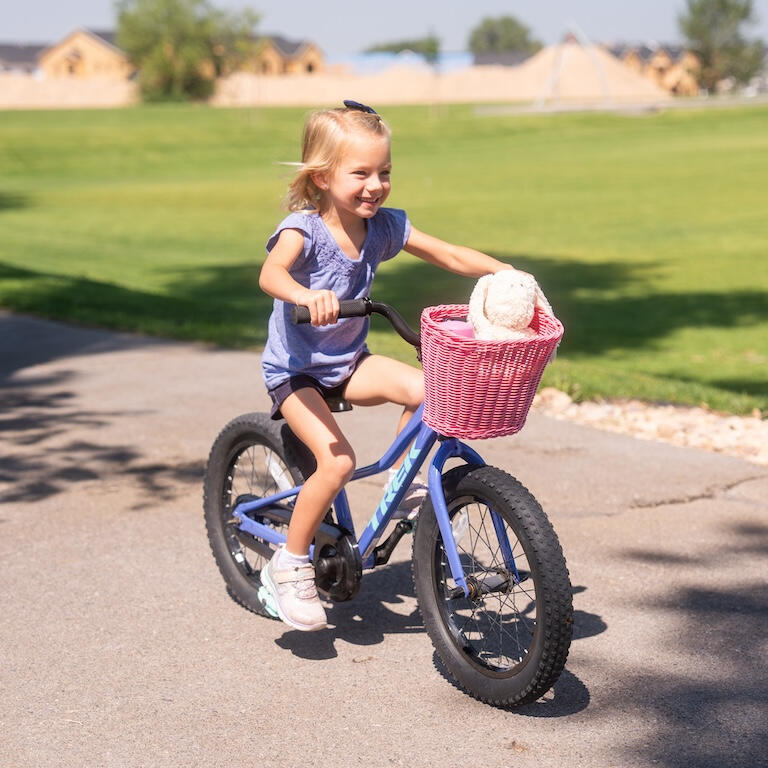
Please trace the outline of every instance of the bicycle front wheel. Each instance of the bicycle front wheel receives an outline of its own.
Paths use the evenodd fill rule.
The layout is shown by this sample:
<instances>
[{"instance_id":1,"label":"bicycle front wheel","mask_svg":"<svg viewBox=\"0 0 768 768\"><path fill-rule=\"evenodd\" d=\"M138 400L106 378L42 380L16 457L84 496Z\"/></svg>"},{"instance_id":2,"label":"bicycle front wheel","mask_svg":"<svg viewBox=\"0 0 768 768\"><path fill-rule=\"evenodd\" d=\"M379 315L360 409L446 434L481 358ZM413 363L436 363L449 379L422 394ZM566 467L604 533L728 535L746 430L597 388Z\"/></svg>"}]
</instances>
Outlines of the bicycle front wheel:
<instances>
[{"instance_id":1,"label":"bicycle front wheel","mask_svg":"<svg viewBox=\"0 0 768 768\"><path fill-rule=\"evenodd\" d=\"M460 466L443 475L443 487L454 536L470 595L454 583L432 503L428 498L421 510L414 538L413 571L416 593L425 628L445 668L463 689L476 698L495 705L514 706L534 702L553 686L565 665L572 633L572 592L565 560L554 529L535 498L516 479L495 467Z\"/></svg>"}]
</instances>

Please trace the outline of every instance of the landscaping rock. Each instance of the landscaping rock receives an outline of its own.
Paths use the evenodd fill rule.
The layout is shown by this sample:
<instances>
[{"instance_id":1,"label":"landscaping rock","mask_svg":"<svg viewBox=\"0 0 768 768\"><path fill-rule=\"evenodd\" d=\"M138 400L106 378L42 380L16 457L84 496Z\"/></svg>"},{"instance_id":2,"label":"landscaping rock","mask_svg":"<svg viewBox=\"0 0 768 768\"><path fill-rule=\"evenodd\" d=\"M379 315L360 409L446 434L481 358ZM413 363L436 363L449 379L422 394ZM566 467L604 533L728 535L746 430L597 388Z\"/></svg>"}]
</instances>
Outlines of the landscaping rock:
<instances>
[{"instance_id":1,"label":"landscaping rock","mask_svg":"<svg viewBox=\"0 0 768 768\"><path fill-rule=\"evenodd\" d=\"M538 411L557 419L574 421L601 429L632 435L639 438L659 441L731 455L762 465L768 465L768 421L761 419L759 410L747 418L719 413L703 407L689 407L669 404L655 405L636 400L616 401L591 401L576 403L565 393L551 387L545 387L535 397L533 407Z\"/></svg>"}]
</instances>

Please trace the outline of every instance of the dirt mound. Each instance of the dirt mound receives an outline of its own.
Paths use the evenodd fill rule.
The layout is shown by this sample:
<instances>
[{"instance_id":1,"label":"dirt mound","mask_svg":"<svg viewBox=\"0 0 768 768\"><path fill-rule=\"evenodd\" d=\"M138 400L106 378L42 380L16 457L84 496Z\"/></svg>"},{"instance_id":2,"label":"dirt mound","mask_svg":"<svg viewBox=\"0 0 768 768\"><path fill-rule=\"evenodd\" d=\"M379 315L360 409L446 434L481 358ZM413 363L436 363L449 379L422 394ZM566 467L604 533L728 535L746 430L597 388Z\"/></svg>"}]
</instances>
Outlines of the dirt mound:
<instances>
[{"instance_id":1,"label":"dirt mound","mask_svg":"<svg viewBox=\"0 0 768 768\"><path fill-rule=\"evenodd\" d=\"M656 103L668 100L672 97L652 82L639 75L602 48L567 43L544 49L517 67L477 66L442 74L423 68L393 68L376 75L326 74L269 77L240 73L219 81L213 103L222 106L251 105L313 105L337 103L353 94L371 103L382 104L488 102L509 102L639 104Z\"/></svg>"}]
</instances>

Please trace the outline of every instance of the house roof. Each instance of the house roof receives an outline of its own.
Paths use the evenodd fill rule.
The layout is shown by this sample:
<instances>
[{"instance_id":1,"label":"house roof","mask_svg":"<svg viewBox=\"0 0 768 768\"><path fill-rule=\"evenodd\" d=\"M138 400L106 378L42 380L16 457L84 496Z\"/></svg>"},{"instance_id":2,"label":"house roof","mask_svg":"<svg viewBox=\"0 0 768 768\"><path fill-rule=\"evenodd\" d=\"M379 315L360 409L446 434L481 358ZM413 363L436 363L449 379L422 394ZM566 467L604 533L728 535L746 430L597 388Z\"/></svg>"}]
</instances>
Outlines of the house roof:
<instances>
[{"instance_id":1,"label":"house roof","mask_svg":"<svg viewBox=\"0 0 768 768\"><path fill-rule=\"evenodd\" d=\"M86 28L86 31L92 35L101 38L105 42L112 46L117 48L116 40L117 34L114 30L97 30Z\"/></svg>"},{"instance_id":2,"label":"house roof","mask_svg":"<svg viewBox=\"0 0 768 768\"><path fill-rule=\"evenodd\" d=\"M305 48L310 44L307 40L289 40L279 35L264 34L266 35L259 35L257 39L271 41L282 55L288 58L295 57Z\"/></svg>"},{"instance_id":3,"label":"house roof","mask_svg":"<svg viewBox=\"0 0 768 768\"><path fill-rule=\"evenodd\" d=\"M271 41L283 56L290 58L298 55L302 50L310 45L310 41L304 40L290 40L280 35L258 35L257 39ZM101 30L85 29L85 31L99 38L113 47L119 50L116 41L117 36L115 31L107 30Z\"/></svg>"},{"instance_id":4,"label":"house roof","mask_svg":"<svg viewBox=\"0 0 768 768\"><path fill-rule=\"evenodd\" d=\"M43 44L6 44L0 44L0 62L12 65L36 65L38 56L47 46Z\"/></svg>"},{"instance_id":5,"label":"house roof","mask_svg":"<svg viewBox=\"0 0 768 768\"><path fill-rule=\"evenodd\" d=\"M37 65L37 60L41 53L59 44L61 40L51 44L22 44L0 43L0 63L8 65L24 66ZM259 35L258 39L271 41L282 55L289 59L298 55L301 51L310 45L310 41L302 40L289 40L279 35ZM65 40L80 30L98 39L123 54L116 41L117 36L115 30L98 30L86 28L80 28L63 39Z\"/></svg>"},{"instance_id":6,"label":"house roof","mask_svg":"<svg viewBox=\"0 0 768 768\"><path fill-rule=\"evenodd\" d=\"M635 53L643 62L647 62L657 53L661 51L666 52L673 61L678 61L686 52L686 47L675 44L640 44L618 43L607 47L608 51L618 58L622 58L631 53Z\"/></svg>"}]
</instances>

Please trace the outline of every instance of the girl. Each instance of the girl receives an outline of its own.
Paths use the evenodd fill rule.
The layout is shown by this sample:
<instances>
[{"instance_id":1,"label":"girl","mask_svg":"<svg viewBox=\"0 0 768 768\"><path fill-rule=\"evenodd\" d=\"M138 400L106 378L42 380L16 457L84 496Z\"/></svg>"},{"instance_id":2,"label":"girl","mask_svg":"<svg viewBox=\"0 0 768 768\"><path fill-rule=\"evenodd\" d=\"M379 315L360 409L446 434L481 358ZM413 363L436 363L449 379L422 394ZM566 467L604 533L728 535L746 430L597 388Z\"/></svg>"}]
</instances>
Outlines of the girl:
<instances>
[{"instance_id":1,"label":"girl","mask_svg":"<svg viewBox=\"0 0 768 768\"><path fill-rule=\"evenodd\" d=\"M281 415L314 455L318 466L298 495L284 547L280 547L261 573L262 583L273 596L281 619L296 629L310 631L326 627L326 617L315 587L314 571L308 556L310 543L328 507L355 470L355 455L327 406L323 396L339 394L353 404L368 405L392 402L404 407L397 431L402 429L423 400L423 372L398 361L369 353L365 344L369 321L366 317L337 320L340 300L367 297L378 264L403 250L444 269L475 278L512 267L478 251L447 243L413 228L404 211L383 207L391 189L390 129L372 108L347 100L344 107L312 113L304 129L302 163L286 197L290 215L282 221L267 243L268 255L260 274L259 286L275 299L263 360L264 379L273 402L273 418ZM312 325L293 325L288 317L291 304L309 307ZM410 506L418 504L426 489L413 485L410 492Z\"/></svg>"}]
</instances>

